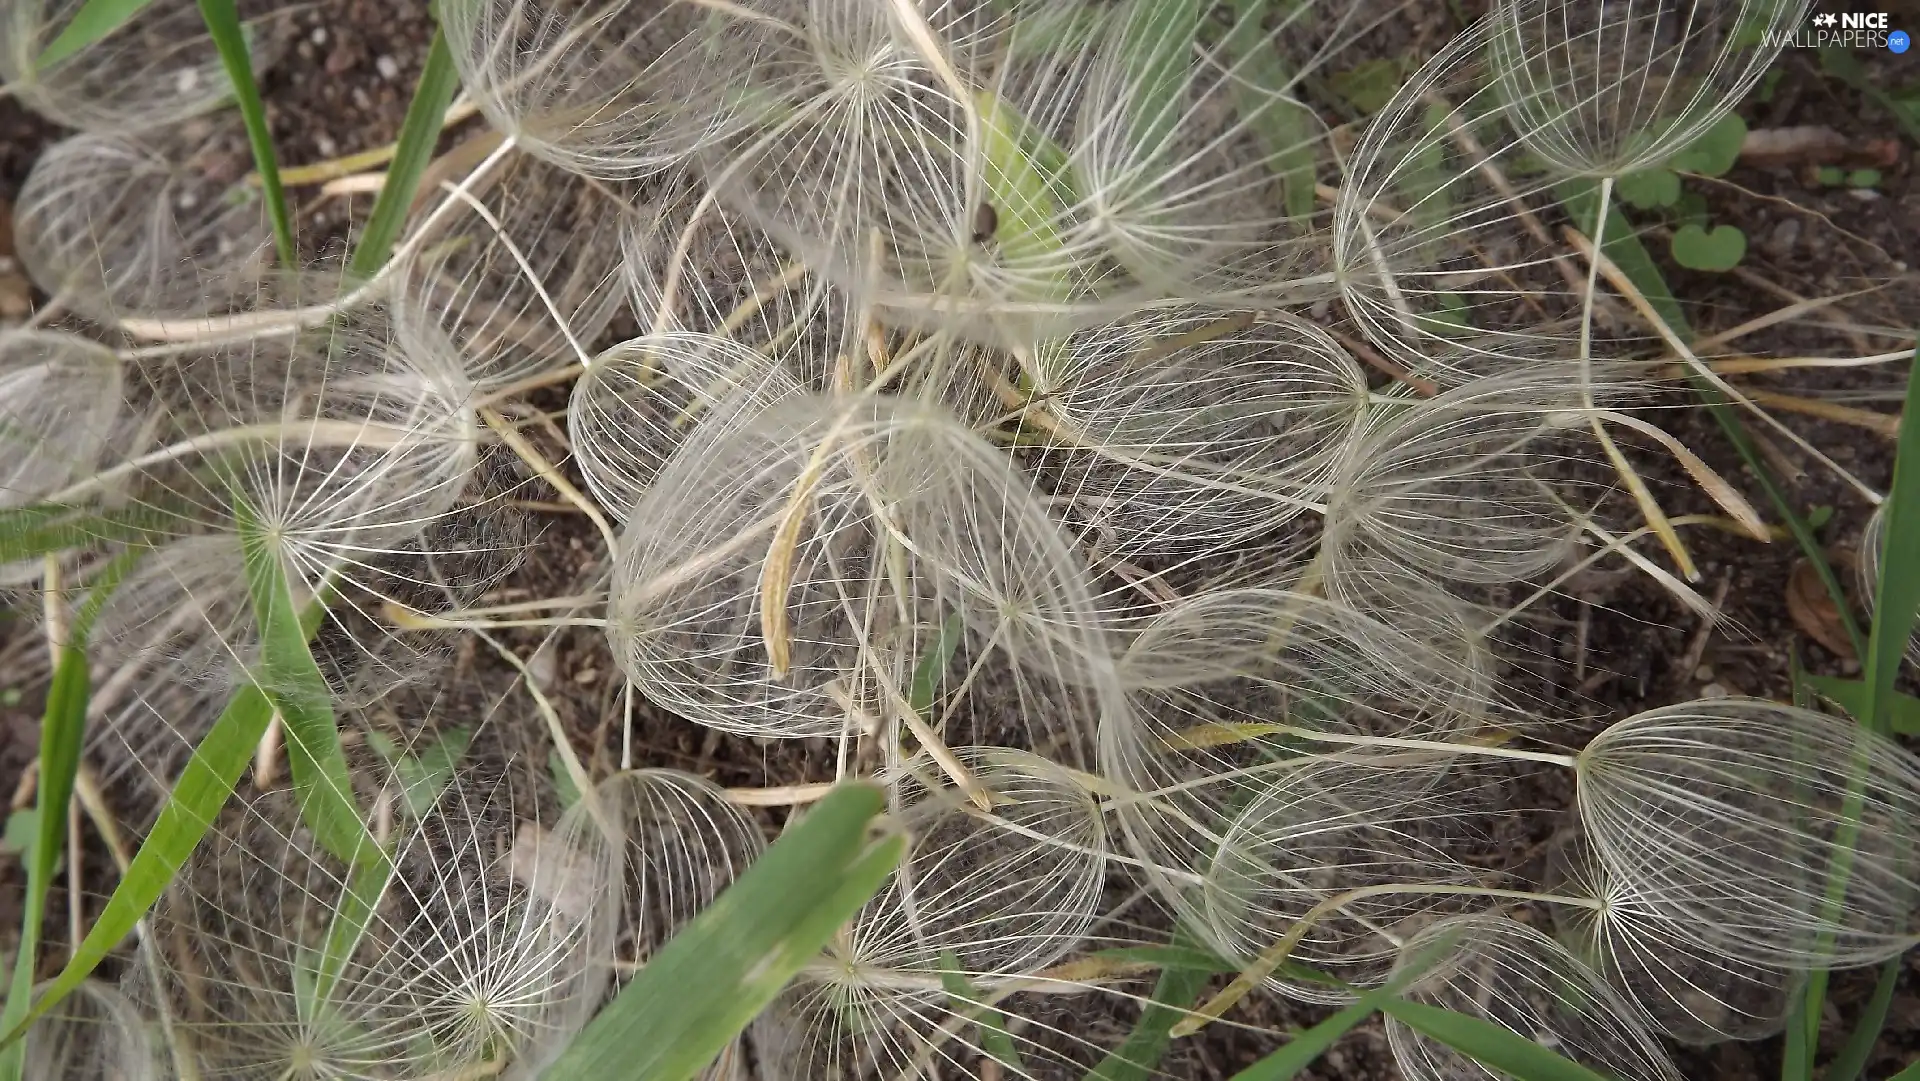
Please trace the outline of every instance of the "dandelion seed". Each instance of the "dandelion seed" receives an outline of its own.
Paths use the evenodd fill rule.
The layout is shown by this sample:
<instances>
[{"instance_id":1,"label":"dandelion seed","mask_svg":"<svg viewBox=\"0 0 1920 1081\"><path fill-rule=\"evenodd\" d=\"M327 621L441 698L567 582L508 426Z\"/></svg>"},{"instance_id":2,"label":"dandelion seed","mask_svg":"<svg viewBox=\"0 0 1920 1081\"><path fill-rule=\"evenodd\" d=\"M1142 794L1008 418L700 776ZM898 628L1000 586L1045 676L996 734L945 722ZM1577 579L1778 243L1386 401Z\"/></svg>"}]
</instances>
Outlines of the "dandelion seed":
<instances>
[{"instance_id":1,"label":"dandelion seed","mask_svg":"<svg viewBox=\"0 0 1920 1081\"><path fill-rule=\"evenodd\" d=\"M1439 921L1408 940L1401 953L1407 961L1441 951L1432 968L1416 978L1405 995L1409 1000L1465 1014L1532 1039L1589 1068L1624 1081L1679 1081L1680 1074L1644 1026L1640 1014L1592 971L1548 937L1516 921L1496 916L1468 916ZM1447 1081L1458 1078L1496 1078L1500 1074L1388 1015L1388 1041L1403 1076L1413 1081Z\"/></svg>"}]
</instances>

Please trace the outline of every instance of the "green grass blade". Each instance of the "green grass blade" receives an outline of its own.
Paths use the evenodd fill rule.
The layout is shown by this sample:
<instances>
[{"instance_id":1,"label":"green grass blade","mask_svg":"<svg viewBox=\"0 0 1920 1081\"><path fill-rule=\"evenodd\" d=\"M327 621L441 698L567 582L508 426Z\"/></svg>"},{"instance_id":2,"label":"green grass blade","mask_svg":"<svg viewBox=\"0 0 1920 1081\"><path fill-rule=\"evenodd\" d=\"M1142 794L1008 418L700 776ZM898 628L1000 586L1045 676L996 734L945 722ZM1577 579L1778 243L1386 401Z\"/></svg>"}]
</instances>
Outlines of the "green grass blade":
<instances>
[{"instance_id":1,"label":"green grass blade","mask_svg":"<svg viewBox=\"0 0 1920 1081\"><path fill-rule=\"evenodd\" d=\"M1920 368L1909 374L1891 485L1885 508L1882 569L1876 593L1873 625L1863 665L1865 700L1859 722L1874 731L1887 732L1893 684L1920 613Z\"/></svg>"},{"instance_id":2,"label":"green grass blade","mask_svg":"<svg viewBox=\"0 0 1920 1081\"><path fill-rule=\"evenodd\" d=\"M171 539L180 525L179 516L155 507L139 504L115 511L94 511L77 507L45 503L0 510L0 564L36 559L47 554L98 542L112 542L151 547Z\"/></svg>"},{"instance_id":3,"label":"green grass blade","mask_svg":"<svg viewBox=\"0 0 1920 1081\"><path fill-rule=\"evenodd\" d=\"M774 843L756 863L650 961L543 1074L549 1081L685 1081L706 1067L879 888L905 853L905 839L897 834L871 839L870 825L885 803L880 790L868 784L840 785Z\"/></svg>"},{"instance_id":4,"label":"green grass blade","mask_svg":"<svg viewBox=\"0 0 1920 1081\"><path fill-rule=\"evenodd\" d=\"M4 1043L16 1042L31 1019L44 1013L72 991L131 933L182 867L209 828L254 755L274 710L261 688L249 683L234 695L191 756L159 816L97 920L68 963L36 1003L26 1021L5 1030ZM301 631L310 638L321 622L325 609L316 602L302 614Z\"/></svg>"},{"instance_id":5,"label":"green grass blade","mask_svg":"<svg viewBox=\"0 0 1920 1081\"><path fill-rule=\"evenodd\" d=\"M1685 340L1694 337L1689 322L1654 260L1640 240L1634 227L1621 213L1617 205L1609 205L1605 227L1605 239L1601 249L1637 287L1661 318ZM1555 193L1581 233L1588 237L1594 236L1596 215L1599 208L1599 183L1592 178L1565 180L1555 185Z\"/></svg>"},{"instance_id":6,"label":"green grass blade","mask_svg":"<svg viewBox=\"0 0 1920 1081\"><path fill-rule=\"evenodd\" d=\"M941 978L943 987L954 1002L955 1013L967 1017L977 1025L980 1033L980 1048L987 1056L1017 1077L1026 1076L1022 1061L1008 1031L1005 1014L991 1006L983 994L964 976L957 953L947 949L941 956Z\"/></svg>"},{"instance_id":7,"label":"green grass blade","mask_svg":"<svg viewBox=\"0 0 1920 1081\"><path fill-rule=\"evenodd\" d=\"M1386 984L1359 994L1354 1002L1310 1028L1298 1033L1283 1047L1233 1076L1229 1081L1288 1081L1316 1060L1346 1033L1398 999L1399 995L1452 949L1455 942L1455 934L1442 933L1419 954L1408 960Z\"/></svg>"},{"instance_id":8,"label":"green grass blade","mask_svg":"<svg viewBox=\"0 0 1920 1081\"><path fill-rule=\"evenodd\" d=\"M1191 1009L1222 962L1208 953L1184 923L1177 926L1150 999L1143 1007L1138 1021L1123 1043L1085 1076L1085 1081L1145 1081L1154 1076L1171 1043L1171 1027Z\"/></svg>"},{"instance_id":9,"label":"green grass blade","mask_svg":"<svg viewBox=\"0 0 1920 1081\"><path fill-rule=\"evenodd\" d=\"M35 64L40 69L45 69L75 54L110 35L148 5L151 0L88 0L40 55Z\"/></svg>"},{"instance_id":10,"label":"green grass blade","mask_svg":"<svg viewBox=\"0 0 1920 1081\"><path fill-rule=\"evenodd\" d=\"M943 676L963 636L964 624L961 614L956 610L944 620L933 644L917 663L911 681L908 698L910 707L922 717L928 716Z\"/></svg>"},{"instance_id":11,"label":"green grass blade","mask_svg":"<svg viewBox=\"0 0 1920 1081\"><path fill-rule=\"evenodd\" d=\"M37 833L28 875L22 927L14 971L0 1020L0 1032L11 1032L26 1016L31 1000L46 893L67 838L67 818L84 744L90 691L90 666L85 647L93 624L105 601L143 553L135 551L116 557L101 571L75 615L59 657L41 723L36 811ZM0 1051L0 1081L19 1081L23 1066L24 1042L14 1041Z\"/></svg>"},{"instance_id":12,"label":"green grass blade","mask_svg":"<svg viewBox=\"0 0 1920 1081\"><path fill-rule=\"evenodd\" d=\"M1358 1000L1310 1028L1295 1035L1286 1045L1233 1076L1232 1081L1289 1081L1321 1056L1349 1031L1365 1021L1399 993L1398 985L1389 985L1362 995Z\"/></svg>"},{"instance_id":13,"label":"green grass blade","mask_svg":"<svg viewBox=\"0 0 1920 1081\"><path fill-rule=\"evenodd\" d=\"M1784 1031L1780 1075L1783 1081L1810 1081L1813 1075L1813 1061L1814 1045L1809 1038L1807 997L1815 979L1825 980L1825 971L1820 971L1810 975L1808 983L1795 995Z\"/></svg>"},{"instance_id":14,"label":"green grass blade","mask_svg":"<svg viewBox=\"0 0 1920 1081\"><path fill-rule=\"evenodd\" d=\"M350 258L349 271L362 278L370 278L385 264L403 228L421 177L429 162L442 129L443 117L458 86L458 75L442 32L436 30L424 69L407 112L394 154L366 228Z\"/></svg>"},{"instance_id":15,"label":"green grass blade","mask_svg":"<svg viewBox=\"0 0 1920 1081\"><path fill-rule=\"evenodd\" d=\"M1510 1030L1481 1019L1418 1003L1395 1000L1383 1004L1382 1010L1409 1027L1452 1048L1502 1076L1521 1081L1607 1081L1601 1074L1563 1057L1541 1045Z\"/></svg>"},{"instance_id":16,"label":"green grass blade","mask_svg":"<svg viewBox=\"0 0 1920 1081\"><path fill-rule=\"evenodd\" d=\"M1920 1060L1916 1060L1891 1077L1886 1081L1920 1081Z\"/></svg>"},{"instance_id":17,"label":"green grass blade","mask_svg":"<svg viewBox=\"0 0 1920 1081\"><path fill-rule=\"evenodd\" d=\"M351 780L328 687L308 647L300 613L276 551L243 499L235 498L235 512L252 607L261 638L261 669L255 678L282 718L290 773L302 819L329 853L350 865L359 866L379 858L380 850L353 800Z\"/></svg>"},{"instance_id":18,"label":"green grass blade","mask_svg":"<svg viewBox=\"0 0 1920 1081\"><path fill-rule=\"evenodd\" d=\"M1170 944L1162 945L1119 947L1096 951L1088 956L1109 962L1149 965L1165 968L1178 967L1203 970L1213 974L1237 974L1242 967L1219 957L1208 950L1194 945L1178 946Z\"/></svg>"},{"instance_id":19,"label":"green grass blade","mask_svg":"<svg viewBox=\"0 0 1920 1081\"><path fill-rule=\"evenodd\" d=\"M332 914L315 981L316 1001L331 1002L333 986L360 943L383 895L394 869L391 860L380 858L359 863L350 873L348 888Z\"/></svg>"},{"instance_id":20,"label":"green grass blade","mask_svg":"<svg viewBox=\"0 0 1920 1081\"><path fill-rule=\"evenodd\" d=\"M1827 1068L1824 1081L1853 1081L1860 1076L1883 1029L1897 983L1904 964L1904 958L1895 957L1882 964L1873 994L1838 1056Z\"/></svg>"},{"instance_id":21,"label":"green grass blade","mask_svg":"<svg viewBox=\"0 0 1920 1081\"><path fill-rule=\"evenodd\" d=\"M1910 372L1895 460L1893 482L1887 498L1882 573L1876 594L1875 619L1864 654L1865 663L1854 715L1857 722L1870 731L1885 733L1891 725L1893 685L1920 608L1920 539L1920 376ZM1824 969L1811 972L1800 1002L1789 1019L1787 1051L1783 1056L1783 1078L1794 1081L1812 1076L1829 973ZM1858 825L1864 777L1850 779L1838 857L1829 872L1827 904L1836 905L1844 895L1851 864L1851 848Z\"/></svg>"},{"instance_id":22,"label":"green grass blade","mask_svg":"<svg viewBox=\"0 0 1920 1081\"><path fill-rule=\"evenodd\" d=\"M233 87L249 138L274 232L277 251L283 267L292 268L298 265L291 220L279 174L276 153L263 102L254 77L247 37L234 0L199 0L199 7Z\"/></svg>"},{"instance_id":23,"label":"green grass blade","mask_svg":"<svg viewBox=\"0 0 1920 1081\"><path fill-rule=\"evenodd\" d=\"M28 869L21 937L4 1013L0 1013L0 1030L11 1030L25 1017L30 1003L46 894L65 844L68 812L84 738L91 673L84 648L69 643L61 651L42 721L37 809L37 837ZM24 1041L11 1044L0 1055L0 1079L19 1081L23 1067L24 1045Z\"/></svg>"}]
</instances>

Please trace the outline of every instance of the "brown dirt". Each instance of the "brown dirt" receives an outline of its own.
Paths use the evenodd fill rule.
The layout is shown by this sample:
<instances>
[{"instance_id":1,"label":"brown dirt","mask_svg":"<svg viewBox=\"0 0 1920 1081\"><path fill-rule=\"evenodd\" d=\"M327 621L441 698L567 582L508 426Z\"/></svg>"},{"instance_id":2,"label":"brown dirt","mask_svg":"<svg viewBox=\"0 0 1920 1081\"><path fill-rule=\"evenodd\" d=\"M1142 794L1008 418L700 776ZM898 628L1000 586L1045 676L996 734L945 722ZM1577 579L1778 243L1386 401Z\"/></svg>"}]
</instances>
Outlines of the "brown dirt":
<instances>
[{"instance_id":1,"label":"brown dirt","mask_svg":"<svg viewBox=\"0 0 1920 1081\"><path fill-rule=\"evenodd\" d=\"M1541 608L1527 626L1529 652L1515 659L1546 708L1589 727L1660 704L1716 691L1786 698L1796 652L1812 671L1849 675L1855 667L1808 639L1786 610L1786 587L1799 554L1789 540L1766 545L1709 530L1689 532L1709 596L1724 586L1729 621L1709 633L1647 579L1637 574L1587 574ZM1669 272L1702 334L1729 327L1789 302L1780 289L1805 298L1897 283L1841 305L1854 325L1920 326L1920 294L1910 273L1920 258L1920 188L1913 179L1913 144L1904 140L1875 193L1815 187L1799 170L1738 168L1724 182L1701 184L1718 219L1738 223L1753 242L1743 276ZM290 56L264 82L283 161L297 165L380 145L396 136L432 27L423 5L371 0L319 0L301 15ZM726 738L643 705L636 713L635 755L643 763L692 770L729 785L821 780L819 747ZM618 735L602 719L617 713L617 681L597 632L568 632L556 640L551 688L579 754L597 774L618 766ZM1892 121L1853 91L1820 74L1813 53L1788 52L1770 100L1742 108L1752 127L1824 124L1857 141L1886 136ZM24 691L16 702L0 703L0 796L10 792L35 750L36 680L45 674L0 624L0 688ZM531 559L509 584L532 594L569 591L593 574L599 543L582 519L558 514L545 521ZM1789 493L1800 508L1833 507L1820 537L1836 550L1855 548L1869 508L1822 472L1805 462ZM1276 1037L1220 1030L1177 1051L1168 1068L1185 1077L1224 1078L1275 1046ZM1920 1055L1920 958L1910 958L1868 1077L1883 1077ZM1884 488L1891 468L1890 442L1859 429L1795 418L1790 423L1873 486ZM39 148L58 133L8 100L0 100L0 199L12 198ZM1383 1035L1369 1025L1301 1075L1323 1081L1369 1081L1394 1076ZM1732 1081L1777 1074L1777 1041L1681 1053L1686 1076ZM1758 499L1758 488L1705 411L1685 408L1655 417L1704 458ZM307 190L297 201L303 247L334 251L366 209L366 196L329 200ZM1860 402L1886 410L1898 372L1803 372L1753 385L1857 392ZM1837 976L1827 1018L1827 1047L1838 1046L1872 984L1870 973ZM1659 496L1671 513L1711 513L1715 509L1676 468L1648 458ZM1802 329L1770 331L1739 343L1757 354L1833 348L1833 332ZM1439 4L1401 26L1396 47L1433 49L1456 24ZM1242 1020L1277 1031L1314 1021L1325 1012L1275 1001L1245 1011ZM17 924L18 866L0 862L0 929ZM1888 85L1920 79L1911 57L1873 56L1865 60ZM525 656L542 638L528 630L507 637ZM554 393L536 404L560 409L565 399ZM1564 805L1567 794L1548 792L1540 802ZM1869 338L1875 351L1896 347L1887 338ZM499 667L483 650L470 664Z\"/></svg>"}]
</instances>

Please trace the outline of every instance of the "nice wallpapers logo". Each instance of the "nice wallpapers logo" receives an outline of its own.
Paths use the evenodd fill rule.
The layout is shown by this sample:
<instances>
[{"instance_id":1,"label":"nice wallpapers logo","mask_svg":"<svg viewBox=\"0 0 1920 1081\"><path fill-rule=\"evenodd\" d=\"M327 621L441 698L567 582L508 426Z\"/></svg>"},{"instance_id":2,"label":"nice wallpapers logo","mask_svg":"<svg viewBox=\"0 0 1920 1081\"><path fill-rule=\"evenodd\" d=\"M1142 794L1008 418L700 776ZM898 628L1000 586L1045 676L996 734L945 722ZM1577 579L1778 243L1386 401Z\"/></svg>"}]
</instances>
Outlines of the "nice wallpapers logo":
<instances>
[{"instance_id":1,"label":"nice wallpapers logo","mask_svg":"<svg viewBox=\"0 0 1920 1081\"><path fill-rule=\"evenodd\" d=\"M1896 54L1905 54L1911 46L1911 37L1907 31L1893 28L1888 12L1821 12L1811 16L1808 25L1788 35L1771 35L1785 40L1771 41L1767 44L1803 48L1840 47L1844 48L1885 49Z\"/></svg>"}]
</instances>

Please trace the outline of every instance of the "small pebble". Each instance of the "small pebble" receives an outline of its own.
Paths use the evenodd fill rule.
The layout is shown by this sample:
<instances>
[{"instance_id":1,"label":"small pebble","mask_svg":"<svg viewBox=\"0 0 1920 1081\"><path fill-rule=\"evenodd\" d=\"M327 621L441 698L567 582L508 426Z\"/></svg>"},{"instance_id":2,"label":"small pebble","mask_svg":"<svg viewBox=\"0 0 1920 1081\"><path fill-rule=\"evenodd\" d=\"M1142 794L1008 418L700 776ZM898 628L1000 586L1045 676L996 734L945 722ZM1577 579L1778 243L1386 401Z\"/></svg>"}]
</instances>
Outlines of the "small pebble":
<instances>
[{"instance_id":1,"label":"small pebble","mask_svg":"<svg viewBox=\"0 0 1920 1081\"><path fill-rule=\"evenodd\" d=\"M328 30L323 26L319 26L314 28L310 36L311 43L316 46L321 46L325 45L329 37Z\"/></svg>"},{"instance_id":2,"label":"small pebble","mask_svg":"<svg viewBox=\"0 0 1920 1081\"><path fill-rule=\"evenodd\" d=\"M1775 254L1783 255L1792 251L1798 241L1802 227L1800 219L1791 217L1782 220L1772 229L1766 241L1766 247Z\"/></svg>"},{"instance_id":3,"label":"small pebble","mask_svg":"<svg viewBox=\"0 0 1920 1081\"><path fill-rule=\"evenodd\" d=\"M320 155L325 158L333 158L338 156L338 144L333 138L324 134L316 136L315 145Z\"/></svg>"},{"instance_id":4,"label":"small pebble","mask_svg":"<svg viewBox=\"0 0 1920 1081\"><path fill-rule=\"evenodd\" d=\"M1696 679L1702 682L1710 682L1714 677L1714 673L1711 665L1702 664L1696 668L1694 675Z\"/></svg>"},{"instance_id":5,"label":"small pebble","mask_svg":"<svg viewBox=\"0 0 1920 1081\"><path fill-rule=\"evenodd\" d=\"M390 55L382 54L375 59L375 66L381 78L388 81L392 81L398 78L400 71L399 63Z\"/></svg>"},{"instance_id":6,"label":"small pebble","mask_svg":"<svg viewBox=\"0 0 1920 1081\"><path fill-rule=\"evenodd\" d=\"M537 650L527 662L527 670L532 682L543 690L550 690L556 677L557 658L554 650L544 647Z\"/></svg>"},{"instance_id":7,"label":"small pebble","mask_svg":"<svg viewBox=\"0 0 1920 1081\"><path fill-rule=\"evenodd\" d=\"M180 69L175 76L175 92L182 97L192 94L198 85L201 74L197 68L189 67Z\"/></svg>"},{"instance_id":8,"label":"small pebble","mask_svg":"<svg viewBox=\"0 0 1920 1081\"><path fill-rule=\"evenodd\" d=\"M595 682L600 677L596 668L588 667L574 672L573 679L575 683L585 685Z\"/></svg>"},{"instance_id":9,"label":"small pebble","mask_svg":"<svg viewBox=\"0 0 1920 1081\"><path fill-rule=\"evenodd\" d=\"M1718 682L1706 684L1700 691L1700 696L1707 699L1729 697L1729 690Z\"/></svg>"}]
</instances>

